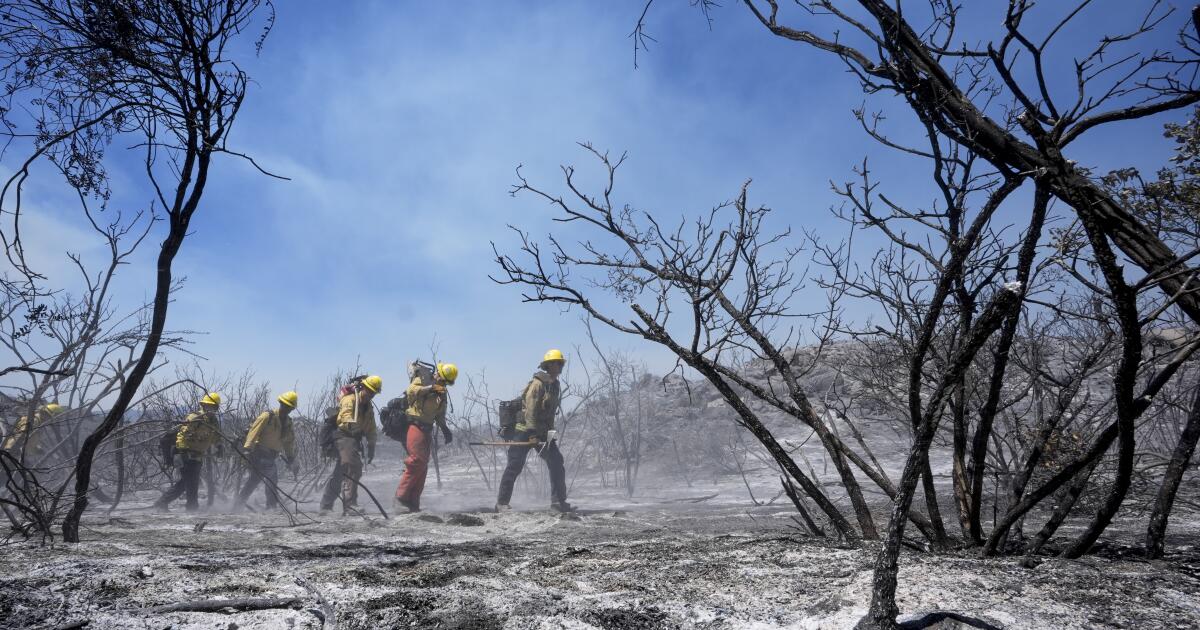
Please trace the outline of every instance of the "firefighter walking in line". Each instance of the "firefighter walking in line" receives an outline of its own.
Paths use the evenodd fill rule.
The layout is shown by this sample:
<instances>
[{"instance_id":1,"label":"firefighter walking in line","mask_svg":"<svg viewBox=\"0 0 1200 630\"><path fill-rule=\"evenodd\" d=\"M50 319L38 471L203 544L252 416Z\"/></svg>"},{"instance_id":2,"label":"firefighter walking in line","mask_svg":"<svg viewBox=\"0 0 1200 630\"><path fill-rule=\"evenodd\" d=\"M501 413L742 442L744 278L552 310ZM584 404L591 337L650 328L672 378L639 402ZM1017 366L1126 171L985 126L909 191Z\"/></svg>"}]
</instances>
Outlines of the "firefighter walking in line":
<instances>
[{"instance_id":1,"label":"firefighter walking in line","mask_svg":"<svg viewBox=\"0 0 1200 630\"><path fill-rule=\"evenodd\" d=\"M565 366L565 358L561 351L552 348L544 356L537 370L523 392L523 419L515 427L516 432L511 441L519 443L508 447L507 456L507 465L500 482L496 508L497 512L509 511L511 497L516 480L524 468L529 450L536 449L548 468L551 485L551 509L560 512L569 512L574 510L566 500L566 485L563 458L555 439L550 439L549 432L554 430L556 413L560 403L560 388L559 377Z\"/></svg>"},{"instance_id":2,"label":"firefighter walking in line","mask_svg":"<svg viewBox=\"0 0 1200 630\"><path fill-rule=\"evenodd\" d=\"M175 435L175 452L182 460L179 480L158 499L154 505L159 511L166 511L170 503L186 492L186 510L191 513L198 509L198 493L202 468L206 454L210 448L217 445L218 455L223 451L219 421L217 415L221 399L219 393L212 392L205 395L199 402L200 409L189 414L178 428Z\"/></svg>"},{"instance_id":3,"label":"firefighter walking in line","mask_svg":"<svg viewBox=\"0 0 1200 630\"><path fill-rule=\"evenodd\" d=\"M420 500L426 480L433 440L433 428L435 424L440 428L446 444L450 444L453 438L452 433L446 423L447 397L447 386L454 384L458 374L456 364L440 363L436 367L432 384L426 386L419 375L415 375L407 390L408 407L406 411L409 422L406 438L407 457L405 461L405 467L395 494L395 501L401 508L414 513L420 511Z\"/></svg>"},{"instance_id":4,"label":"firefighter walking in line","mask_svg":"<svg viewBox=\"0 0 1200 630\"><path fill-rule=\"evenodd\" d=\"M377 437L375 417L371 400L382 391L382 378L373 374L351 385L351 390L340 398L336 422L337 430L335 441L338 461L330 478L327 482L320 506L322 512L331 511L340 489L343 503L343 514L357 512L358 483L362 475L363 463L360 442L366 438L366 464L373 460Z\"/></svg>"},{"instance_id":5,"label":"firefighter walking in line","mask_svg":"<svg viewBox=\"0 0 1200 630\"><path fill-rule=\"evenodd\" d=\"M52 402L38 408L34 411L32 420L27 416L21 416L14 427L13 432L4 443L3 448L14 458L28 465L36 465L44 453L41 437L45 432L43 428L47 423L65 411L60 405Z\"/></svg>"},{"instance_id":6,"label":"firefighter walking in line","mask_svg":"<svg viewBox=\"0 0 1200 630\"><path fill-rule=\"evenodd\" d=\"M298 394L293 390L278 396L278 408L261 413L249 428L243 447L250 467L249 476L234 505L234 511L241 510L261 482L266 486L266 509L271 510L279 506L277 458L282 455L289 468L295 469L295 434L290 414L298 405Z\"/></svg>"}]
</instances>

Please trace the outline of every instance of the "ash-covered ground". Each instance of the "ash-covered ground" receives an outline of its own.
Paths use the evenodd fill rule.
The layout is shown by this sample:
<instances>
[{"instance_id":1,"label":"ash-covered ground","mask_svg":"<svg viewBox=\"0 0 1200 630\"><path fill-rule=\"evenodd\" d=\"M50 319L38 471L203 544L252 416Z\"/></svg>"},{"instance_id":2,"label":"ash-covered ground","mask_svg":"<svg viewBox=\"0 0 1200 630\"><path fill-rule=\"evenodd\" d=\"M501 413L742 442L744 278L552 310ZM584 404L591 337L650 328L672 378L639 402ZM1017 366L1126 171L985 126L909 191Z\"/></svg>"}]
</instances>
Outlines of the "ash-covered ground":
<instances>
[{"instance_id":1,"label":"ash-covered ground","mask_svg":"<svg viewBox=\"0 0 1200 630\"><path fill-rule=\"evenodd\" d=\"M83 543L77 545L21 543L0 549L0 626L7 628L59 628L86 621L86 628L424 628L457 629L594 628L850 628L864 612L869 598L874 547L854 547L800 532L785 499L756 507L738 477L684 487L644 487L634 499L591 485L578 486L572 499L582 510L575 515L552 515L527 487L516 497L514 513L491 514L492 494L465 469L452 474L444 469L442 490L430 483L423 514L356 517L317 514L314 503L302 506L310 515L295 526L282 514L183 513L180 506L167 515L144 509L154 497L147 494L113 514L89 513ZM1145 563L1113 545L1077 562L1046 557L1033 569L1021 567L1019 557L984 561L972 550L936 554L907 552L903 558L899 602L906 619L934 611L956 611L1005 628L1200 628L1200 525L1175 523L1168 559ZM155 613L150 608L178 603L245 598L298 601L270 610ZM381 500L388 500L399 471L391 464L370 470L369 485ZM765 477L756 491L760 500L774 495Z\"/></svg>"}]
</instances>

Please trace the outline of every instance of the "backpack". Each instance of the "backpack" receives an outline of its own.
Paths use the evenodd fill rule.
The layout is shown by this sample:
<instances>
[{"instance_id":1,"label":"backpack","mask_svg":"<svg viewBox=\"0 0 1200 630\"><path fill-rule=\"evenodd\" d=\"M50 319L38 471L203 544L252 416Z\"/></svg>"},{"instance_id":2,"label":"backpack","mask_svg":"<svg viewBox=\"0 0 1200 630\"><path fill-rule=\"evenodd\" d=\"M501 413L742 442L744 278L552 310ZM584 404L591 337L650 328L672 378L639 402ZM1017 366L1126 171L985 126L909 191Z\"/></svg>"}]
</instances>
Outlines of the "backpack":
<instances>
[{"instance_id":1,"label":"backpack","mask_svg":"<svg viewBox=\"0 0 1200 630\"><path fill-rule=\"evenodd\" d=\"M516 431L516 426L522 419L524 408L524 396L515 399L500 401L498 411L498 416L500 427L499 435L503 439L509 439L515 435Z\"/></svg>"},{"instance_id":2,"label":"backpack","mask_svg":"<svg viewBox=\"0 0 1200 630\"><path fill-rule=\"evenodd\" d=\"M509 439L516 434L516 425L522 421L525 407L524 399L533 380L538 380L546 384L550 382L544 377L542 372L537 372L523 390L519 397L511 400L500 401L498 409L498 416L500 427L499 435L503 439Z\"/></svg>"},{"instance_id":3,"label":"backpack","mask_svg":"<svg viewBox=\"0 0 1200 630\"><path fill-rule=\"evenodd\" d=\"M409 423L407 411L408 405L407 393L391 400L380 410L380 421L384 434L391 439L399 441L407 447L407 438Z\"/></svg>"},{"instance_id":4,"label":"backpack","mask_svg":"<svg viewBox=\"0 0 1200 630\"><path fill-rule=\"evenodd\" d=\"M163 433L159 440L159 445L160 455L165 465L170 466L174 458L176 447L177 429L173 428Z\"/></svg>"},{"instance_id":5,"label":"backpack","mask_svg":"<svg viewBox=\"0 0 1200 630\"><path fill-rule=\"evenodd\" d=\"M338 457L336 448L337 430L337 418L339 411L339 407L330 407L325 410L325 415L323 420L318 438L318 442L321 452L326 458L335 459Z\"/></svg>"},{"instance_id":6,"label":"backpack","mask_svg":"<svg viewBox=\"0 0 1200 630\"><path fill-rule=\"evenodd\" d=\"M353 394L362 388L362 382L366 377L366 375L359 375L350 378L347 384L339 388L338 399L340 400L342 397Z\"/></svg>"}]
</instances>

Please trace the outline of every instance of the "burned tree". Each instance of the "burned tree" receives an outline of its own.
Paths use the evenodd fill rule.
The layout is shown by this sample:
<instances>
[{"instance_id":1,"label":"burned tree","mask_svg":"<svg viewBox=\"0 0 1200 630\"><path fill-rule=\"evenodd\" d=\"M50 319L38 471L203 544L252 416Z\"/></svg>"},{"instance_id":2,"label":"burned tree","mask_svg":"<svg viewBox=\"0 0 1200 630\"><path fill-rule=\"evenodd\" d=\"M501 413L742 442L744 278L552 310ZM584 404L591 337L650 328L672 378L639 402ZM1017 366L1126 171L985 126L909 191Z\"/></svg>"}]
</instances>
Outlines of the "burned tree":
<instances>
[{"instance_id":1,"label":"burned tree","mask_svg":"<svg viewBox=\"0 0 1200 630\"><path fill-rule=\"evenodd\" d=\"M1164 363L1137 395L1131 393L1142 367L1137 314L1155 315L1143 308L1146 287L1155 287L1164 297L1157 308L1183 311L1193 325L1200 322L1200 297L1193 288L1196 274L1189 251L1178 247L1069 156L1072 143L1115 123L1154 116L1200 102L1196 71L1200 58L1196 27L1160 1L1139 8L1122 3L1121 10L1139 12L1126 33L1090 33L1096 46L1073 54L1050 48L1099 7L1086 0L1048 8L1027 0L1010 0L1001 12L939 0L906 3L863 0L847 3L812 0L787 10L774 0L743 0L742 5L770 34L822 53L847 67L866 94L895 94L922 125L988 163L993 170L1029 180L1037 192L1032 216L1052 198L1068 205L1079 218L1083 256L1100 274L1083 285L1110 306L1121 352L1113 383L1119 418L1088 451L1093 458L1075 462L1008 512L987 543L989 551L1015 518L1102 456L1115 439L1118 443L1118 483L1088 532L1070 552L1084 552L1124 494L1135 419L1187 357L1179 354ZM1000 391L991 391L981 412L981 425L965 462L966 435L956 435L957 492L969 537L979 541L977 487ZM860 624L865 628L895 628L895 559L904 519L893 518L888 543L880 555L871 612ZM1002 383L1007 366L1005 350L1019 312L1011 309L1002 321L991 383ZM967 13L976 22L996 25L992 38L975 30L968 40L957 29ZM1153 34L1174 28L1177 34L1173 49L1163 51L1151 44ZM1122 259L1137 265L1144 277L1134 282L1123 277ZM648 11L643 11L634 30L635 47L646 29ZM952 396L951 413L957 426L963 412ZM708 12L713 3L695 3Z\"/></svg>"},{"instance_id":2,"label":"burned tree","mask_svg":"<svg viewBox=\"0 0 1200 630\"><path fill-rule=\"evenodd\" d=\"M1200 246L1200 214L1196 211L1200 200L1200 186L1197 182L1200 165L1200 110L1195 110L1185 124L1166 124L1166 136L1175 142L1175 153L1170 164L1159 170L1149 181L1136 169L1122 169L1109 174L1102 180L1114 196L1124 202L1134 216L1151 227L1173 250L1193 255ZM1168 518L1185 471L1200 439L1200 398L1190 401L1185 393L1180 402L1181 408L1188 409L1183 427L1175 427L1168 438L1177 440L1172 449L1154 505L1146 537L1146 554L1152 558L1161 557ZM1194 341L1195 329L1181 316L1150 332L1151 349L1168 352Z\"/></svg>"},{"instance_id":3,"label":"burned tree","mask_svg":"<svg viewBox=\"0 0 1200 630\"><path fill-rule=\"evenodd\" d=\"M151 218L137 213L130 219L118 215L105 224L103 214L84 200L83 209L94 232L104 244L105 255L96 262L79 254L66 254L75 269L78 289L40 295L17 283L6 283L0 306L0 347L14 360L40 368L25 371L27 379L12 379L2 387L6 395L35 407L53 401L65 410L33 430L45 446L36 453L19 453L12 465L23 467L14 478L30 482L21 494L26 498L41 497L22 507L41 511L37 523L48 525L59 521L72 465L80 449L81 441L95 426L100 403L121 388L135 364L139 348L148 336L151 304L139 304L124 312L115 307L112 296L120 267L126 266L153 226ZM180 349L189 336L186 331L167 331L160 343L160 349ZM148 373L165 364L161 356ZM12 522L19 531L25 528L22 523ZM20 413L30 418L28 408ZM94 482L91 491L99 491Z\"/></svg>"},{"instance_id":4,"label":"burned tree","mask_svg":"<svg viewBox=\"0 0 1200 630\"><path fill-rule=\"evenodd\" d=\"M116 428L158 355L165 325L170 293L173 287L172 263L183 243L203 195L214 156L232 152L224 144L245 96L248 78L233 60L240 37L255 28L256 12L271 3L261 0L169 2L77 2L73 0L37 0L4 5L0 34L0 67L5 85L5 126L13 138L23 123L38 130L31 150L5 185L0 203L13 222L4 232L7 255L30 286L43 278L26 263L18 225L22 214L22 187L34 162L44 158L58 167L81 198L109 198L104 152L113 140L126 137L142 154L146 181L154 192L148 211L165 219L168 229L158 254L153 305L147 335L134 364L101 423L82 444L75 470L75 495L71 511L63 521L64 540L79 541L79 522L88 503L92 461L102 442ZM260 46L270 27L254 33ZM31 120L17 119L17 112L28 111Z\"/></svg>"}]
</instances>

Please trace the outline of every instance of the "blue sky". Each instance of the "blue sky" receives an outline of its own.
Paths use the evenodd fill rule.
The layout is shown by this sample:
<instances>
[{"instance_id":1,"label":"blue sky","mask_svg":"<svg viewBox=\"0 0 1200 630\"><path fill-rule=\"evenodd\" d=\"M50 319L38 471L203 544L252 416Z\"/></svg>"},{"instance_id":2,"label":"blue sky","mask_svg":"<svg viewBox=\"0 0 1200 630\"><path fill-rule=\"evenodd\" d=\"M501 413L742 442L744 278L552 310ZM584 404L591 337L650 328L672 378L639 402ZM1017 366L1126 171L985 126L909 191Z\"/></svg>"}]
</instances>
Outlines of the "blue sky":
<instances>
[{"instance_id":1,"label":"blue sky","mask_svg":"<svg viewBox=\"0 0 1200 630\"><path fill-rule=\"evenodd\" d=\"M546 305L521 304L517 288L494 285L491 241L510 251L516 242L505 226L513 222L539 236L552 229L550 209L531 198L508 196L518 163L532 181L558 191L561 163L592 165L574 143L582 140L631 157L618 184L618 197L666 217L700 211L735 195L743 180L753 178L752 201L776 208L775 227L810 228L836 240L844 230L829 217L829 180L843 181L868 152L886 188L898 198L925 199L934 194L910 163L877 149L858 129L849 111L865 100L855 80L830 58L768 35L738 2L714 11L712 28L687 2L662 0L651 15L652 46L634 70L630 34L641 2L538 0L518 4L490 2L284 2L262 55L242 62L255 81L229 143L292 181L276 181L231 158L220 161L175 269L189 280L170 312L169 328L206 331L196 348L218 372L251 367L277 387L314 388L332 369L360 363L385 379L386 394L398 391L407 359L425 355L436 336L442 356L472 375L486 369L494 397L517 390L546 348L586 344L578 316ZM1169 147L1161 140L1162 119L1120 126L1075 146L1080 162L1102 168L1161 163ZM38 253L47 267L63 273L62 245L86 251L89 236L51 181L30 186L46 210L30 230L52 244ZM148 246L141 261L122 275L123 300L147 297L151 270ZM634 352L659 372L672 363L662 350L607 333L604 343ZM136 207L146 196L136 172L122 173L119 161L114 169L118 202ZM1120 21L1120 2L1099 2L1090 23ZM898 109L890 122L898 135L913 132L910 119Z\"/></svg>"}]
</instances>

